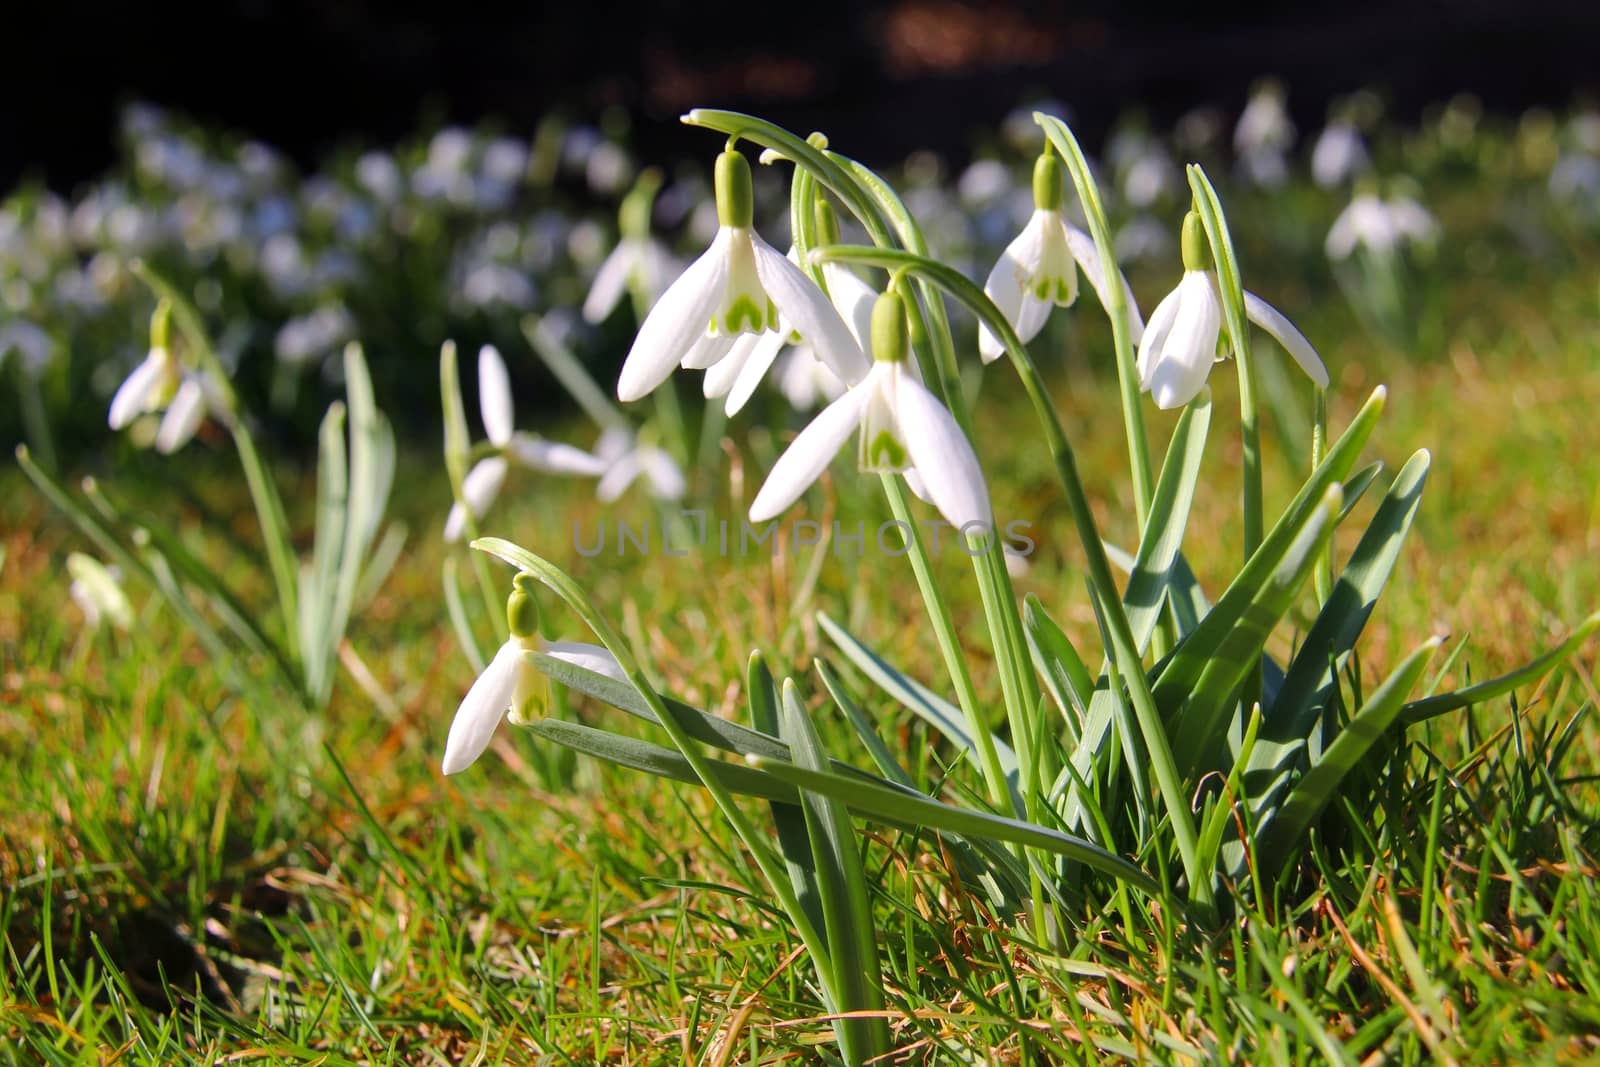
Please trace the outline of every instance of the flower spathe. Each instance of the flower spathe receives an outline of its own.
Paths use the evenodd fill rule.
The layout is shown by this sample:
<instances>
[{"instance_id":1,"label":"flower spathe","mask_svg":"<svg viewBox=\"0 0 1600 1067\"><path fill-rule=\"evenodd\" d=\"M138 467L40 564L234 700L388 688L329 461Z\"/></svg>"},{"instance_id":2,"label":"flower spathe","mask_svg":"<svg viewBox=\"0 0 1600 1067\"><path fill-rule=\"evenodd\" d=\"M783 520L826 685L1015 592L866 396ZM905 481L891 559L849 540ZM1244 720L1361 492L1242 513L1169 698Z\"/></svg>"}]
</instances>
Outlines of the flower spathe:
<instances>
[{"instance_id":1,"label":"flower spathe","mask_svg":"<svg viewBox=\"0 0 1600 1067\"><path fill-rule=\"evenodd\" d=\"M819 477L853 432L859 430L859 464L862 471L895 472L919 479L921 492L954 528L966 531L990 530L993 524L988 492L976 455L953 415L921 384L906 363L904 298L892 291L878 298L871 323L875 363L867 376L826 407L799 435L779 459L750 507L749 520L762 523L782 513Z\"/></svg>"},{"instance_id":2,"label":"flower spathe","mask_svg":"<svg viewBox=\"0 0 1600 1067\"><path fill-rule=\"evenodd\" d=\"M680 365L697 369L710 368L730 353L741 335L780 331L780 315L845 382L859 381L866 373L865 362L847 327L821 290L792 262L757 235L752 228L753 204L749 166L742 154L729 149L718 158L715 172L719 229L709 248L664 292L641 325L619 377L617 396L624 402L640 399L655 389Z\"/></svg>"},{"instance_id":3,"label":"flower spathe","mask_svg":"<svg viewBox=\"0 0 1600 1067\"><path fill-rule=\"evenodd\" d=\"M1198 396L1217 357L1224 319L1216 270L1210 268L1204 245L1205 238L1198 216L1191 211L1184 221L1183 240L1185 272L1177 287L1160 302L1152 313L1138 352L1137 366L1142 390L1150 393L1158 407L1165 409L1182 407ZM1325 389L1329 380L1324 365L1309 341L1284 315L1254 294L1244 293L1244 315L1278 341L1317 386Z\"/></svg>"},{"instance_id":4,"label":"flower spathe","mask_svg":"<svg viewBox=\"0 0 1600 1067\"><path fill-rule=\"evenodd\" d=\"M537 635L537 613L533 600L533 578L519 573L506 608L512 633L466 693L450 726L441 771L448 776L466 769L486 750L501 719L525 720L541 713L548 694L548 681L532 663L531 653L543 653L589 671L623 681L627 680L617 660L601 646L576 642L546 642Z\"/></svg>"},{"instance_id":5,"label":"flower spathe","mask_svg":"<svg viewBox=\"0 0 1600 1067\"><path fill-rule=\"evenodd\" d=\"M445 525L444 540L450 543L458 541L464 532L467 511L476 519L485 515L499 494L512 463L537 471L597 478L606 471L606 463L599 458L570 445L549 441L527 432L514 430L514 412L508 371L501 356L493 346L485 345L480 350L478 364L480 411L486 434L495 452L480 460L469 470L462 483L462 500L453 504Z\"/></svg>"},{"instance_id":6,"label":"flower spathe","mask_svg":"<svg viewBox=\"0 0 1600 1067\"><path fill-rule=\"evenodd\" d=\"M1059 207L1063 189L1062 164L1048 152L1037 159L1034 172L1035 209L1020 234L1005 248L985 282L985 294L993 301L1024 343L1032 340L1043 327L1053 306L1068 307L1077 300L1079 269L1085 273L1104 307L1110 308L1102 262L1093 239L1066 221ZM992 362L1004 354L1004 344L986 325L979 323L979 350L984 363ZM1144 329L1131 287L1119 274L1126 302L1132 339L1137 343Z\"/></svg>"}]
</instances>

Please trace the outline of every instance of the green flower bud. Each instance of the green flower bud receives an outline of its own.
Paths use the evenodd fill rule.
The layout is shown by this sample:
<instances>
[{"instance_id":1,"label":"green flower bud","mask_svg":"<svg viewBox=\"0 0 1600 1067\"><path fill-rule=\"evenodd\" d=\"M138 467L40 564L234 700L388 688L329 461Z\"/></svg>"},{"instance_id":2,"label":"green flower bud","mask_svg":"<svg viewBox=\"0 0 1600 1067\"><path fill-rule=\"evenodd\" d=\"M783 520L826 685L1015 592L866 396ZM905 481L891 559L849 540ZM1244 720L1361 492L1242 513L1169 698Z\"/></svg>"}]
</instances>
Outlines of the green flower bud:
<instances>
[{"instance_id":1,"label":"green flower bud","mask_svg":"<svg viewBox=\"0 0 1600 1067\"><path fill-rule=\"evenodd\" d=\"M871 320L871 344L873 357L876 361L889 363L902 362L906 359L908 344L908 331L903 297L893 289L879 296L874 305Z\"/></svg>"},{"instance_id":2,"label":"green flower bud","mask_svg":"<svg viewBox=\"0 0 1600 1067\"><path fill-rule=\"evenodd\" d=\"M1186 214L1182 227L1181 244L1182 259L1185 271L1202 271L1210 268L1211 260L1207 238L1202 221L1196 211L1192 210Z\"/></svg>"},{"instance_id":3,"label":"green flower bud","mask_svg":"<svg viewBox=\"0 0 1600 1067\"><path fill-rule=\"evenodd\" d=\"M537 581L532 575L524 572L515 576L513 591L507 600L507 617L510 633L515 639L534 639L539 633L539 611L535 593Z\"/></svg>"},{"instance_id":4,"label":"green flower bud","mask_svg":"<svg viewBox=\"0 0 1600 1067\"><path fill-rule=\"evenodd\" d=\"M170 325L172 309L171 302L163 297L158 303L152 315L150 329L150 348L155 349L161 349L170 352Z\"/></svg>"},{"instance_id":5,"label":"green flower bud","mask_svg":"<svg viewBox=\"0 0 1600 1067\"><path fill-rule=\"evenodd\" d=\"M662 175L658 168L652 167L646 169L639 177L634 186L624 199L619 212L619 227L623 237L644 238L649 236L651 216L654 202L662 184Z\"/></svg>"},{"instance_id":6,"label":"green flower bud","mask_svg":"<svg viewBox=\"0 0 1600 1067\"><path fill-rule=\"evenodd\" d=\"M1057 157L1048 152L1040 155L1036 161L1033 173L1033 192L1036 208L1041 210L1056 211L1060 209L1062 203L1064 187L1063 165Z\"/></svg>"},{"instance_id":7,"label":"green flower bud","mask_svg":"<svg viewBox=\"0 0 1600 1067\"><path fill-rule=\"evenodd\" d=\"M714 185L719 222L723 227L751 228L753 220L753 200L752 177L748 162L741 152L731 149L721 153L715 162Z\"/></svg>"}]
</instances>

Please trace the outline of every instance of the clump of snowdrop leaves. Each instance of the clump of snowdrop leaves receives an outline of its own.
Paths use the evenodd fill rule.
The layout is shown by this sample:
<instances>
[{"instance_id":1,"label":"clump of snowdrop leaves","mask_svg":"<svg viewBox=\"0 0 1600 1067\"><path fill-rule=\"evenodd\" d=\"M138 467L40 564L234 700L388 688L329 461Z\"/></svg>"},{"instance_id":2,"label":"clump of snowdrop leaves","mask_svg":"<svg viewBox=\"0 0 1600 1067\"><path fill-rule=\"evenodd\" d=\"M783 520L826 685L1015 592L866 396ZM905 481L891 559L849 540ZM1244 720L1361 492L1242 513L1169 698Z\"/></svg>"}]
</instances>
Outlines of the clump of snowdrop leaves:
<instances>
[{"instance_id":1,"label":"clump of snowdrop leaves","mask_svg":"<svg viewBox=\"0 0 1600 1067\"><path fill-rule=\"evenodd\" d=\"M859 381L866 373L865 361L845 324L827 298L798 267L757 235L752 228L754 201L749 163L741 153L730 148L718 157L715 169L715 189L719 228L711 246L665 292L642 323L620 374L616 395L625 402L641 399L667 379L675 368L708 369L730 354L740 337L783 332L783 321L813 346L818 356L845 382Z\"/></svg>"},{"instance_id":2,"label":"clump of snowdrop leaves","mask_svg":"<svg viewBox=\"0 0 1600 1067\"><path fill-rule=\"evenodd\" d=\"M120 431L142 415L160 413L161 417L154 439L155 448L163 454L172 454L192 439L204 420L211 391L202 372L184 365L173 351L170 326L171 304L164 300L159 303L152 317L150 349L147 356L125 379L114 395L107 420L111 429Z\"/></svg>"},{"instance_id":3,"label":"clump of snowdrop leaves","mask_svg":"<svg viewBox=\"0 0 1600 1067\"><path fill-rule=\"evenodd\" d=\"M1093 239L1064 219L1061 209L1064 186L1063 164L1048 148L1035 162L1033 177L1034 210L1022 232L1007 247L988 276L984 292L1003 313L1023 342L1031 341L1042 329L1053 306L1070 307L1077 298L1079 268L1087 276L1105 308L1111 306L1105 290L1105 271ZM984 362L992 362L1004 354L1004 345L988 326L980 324L979 349ZM1133 340L1138 341L1144 328L1131 289L1122 278Z\"/></svg>"},{"instance_id":4,"label":"clump of snowdrop leaves","mask_svg":"<svg viewBox=\"0 0 1600 1067\"><path fill-rule=\"evenodd\" d=\"M1190 211L1184 220L1181 239L1184 273L1177 287L1153 310L1137 355L1141 389L1150 393L1158 407L1166 409L1185 406L1201 392L1213 363L1219 359L1218 348L1224 322L1219 284L1198 212ZM1244 315L1278 341L1318 388L1326 388L1329 380L1325 366L1309 341L1283 314L1253 293L1244 292Z\"/></svg>"},{"instance_id":5,"label":"clump of snowdrop leaves","mask_svg":"<svg viewBox=\"0 0 1600 1067\"><path fill-rule=\"evenodd\" d=\"M487 345L480 350L478 364L480 410L492 452L477 461L463 479L461 499L453 505L445 523L444 538L448 543L459 541L465 529L468 511L476 521L484 516L497 497L513 464L539 472L597 478L607 471L607 461L577 448L514 429L514 414L509 375L503 359L495 347Z\"/></svg>"},{"instance_id":6,"label":"clump of snowdrop leaves","mask_svg":"<svg viewBox=\"0 0 1600 1067\"><path fill-rule=\"evenodd\" d=\"M823 410L800 434L776 463L748 512L753 523L769 520L784 512L822 473L853 432L859 430L859 467L865 472L917 474L918 489L958 531L985 532L993 526L987 486L973 448L949 411L926 389L909 368L905 301L893 289L877 298L872 315L871 339L874 365L866 377Z\"/></svg>"},{"instance_id":7,"label":"clump of snowdrop leaves","mask_svg":"<svg viewBox=\"0 0 1600 1067\"><path fill-rule=\"evenodd\" d=\"M576 642L546 642L539 635L539 620L533 577L519 573L505 607L510 635L463 698L449 730L441 771L446 775L458 774L477 760L488 746L500 721L508 717L515 723L526 723L544 714L549 698L550 684L546 676L531 665L530 655L541 652L599 675L627 681L616 660L604 647Z\"/></svg>"}]
</instances>

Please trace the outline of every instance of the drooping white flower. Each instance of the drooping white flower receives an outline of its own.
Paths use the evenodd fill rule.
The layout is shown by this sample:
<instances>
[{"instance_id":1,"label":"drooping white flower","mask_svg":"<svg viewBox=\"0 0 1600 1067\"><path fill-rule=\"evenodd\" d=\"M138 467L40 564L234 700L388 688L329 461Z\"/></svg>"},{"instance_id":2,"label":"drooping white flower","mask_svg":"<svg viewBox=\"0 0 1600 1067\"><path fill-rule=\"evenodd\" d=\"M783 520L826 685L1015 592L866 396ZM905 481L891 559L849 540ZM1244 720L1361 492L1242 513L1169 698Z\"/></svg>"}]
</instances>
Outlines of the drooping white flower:
<instances>
[{"instance_id":1,"label":"drooping white flower","mask_svg":"<svg viewBox=\"0 0 1600 1067\"><path fill-rule=\"evenodd\" d=\"M667 287L671 280L682 272L682 265L661 242L653 238L623 238L602 262L597 270L582 309L583 319L596 324L606 319L621 301L631 281L636 280L652 304Z\"/></svg>"},{"instance_id":2,"label":"drooping white flower","mask_svg":"<svg viewBox=\"0 0 1600 1067\"><path fill-rule=\"evenodd\" d=\"M652 496L659 500L674 501L682 498L688 489L687 479L679 466L665 450L651 444L641 442L631 430L616 427L605 430L594 452L606 469L597 486L597 499L608 503L618 499L639 478L644 478Z\"/></svg>"},{"instance_id":3,"label":"drooping white flower","mask_svg":"<svg viewBox=\"0 0 1600 1067\"><path fill-rule=\"evenodd\" d=\"M164 411L155 439L155 448L164 455L174 452L192 439L203 421L207 412L208 390L201 374L182 365L171 349L169 325L170 307L163 301L158 307L152 321L152 345L146 357L126 378L115 393L108 413L108 424L112 430L121 430L141 415Z\"/></svg>"},{"instance_id":4,"label":"drooping white flower","mask_svg":"<svg viewBox=\"0 0 1600 1067\"><path fill-rule=\"evenodd\" d=\"M533 598L533 577L519 573L507 605L511 634L467 692L450 726L441 771L448 776L468 768L486 749L501 720L510 716L513 722L526 721L542 713L549 693L549 681L533 665L530 654L541 652L584 669L622 681L627 680L617 660L602 646L573 642L545 642L537 633L537 611Z\"/></svg>"},{"instance_id":5,"label":"drooping white flower","mask_svg":"<svg viewBox=\"0 0 1600 1067\"><path fill-rule=\"evenodd\" d=\"M1184 221L1182 242L1185 271L1179 285L1153 310L1138 352L1137 366L1143 391L1150 392L1158 407L1167 409L1185 406L1201 391L1217 355L1224 320L1219 284L1215 270L1210 267L1203 229L1197 214L1191 211ZM1244 292L1244 315L1278 341L1307 375L1322 389L1329 381L1325 367L1310 342L1285 316L1253 293Z\"/></svg>"},{"instance_id":6,"label":"drooping white flower","mask_svg":"<svg viewBox=\"0 0 1600 1067\"><path fill-rule=\"evenodd\" d=\"M1079 268L1085 273L1104 307L1109 308L1102 263L1093 239L1064 220L1060 207L1064 187L1061 161L1048 152L1039 157L1034 168L1034 211L1022 231L1004 250L985 283L985 294L993 301L1024 343L1033 339L1043 327L1052 306L1069 306L1077 300ZM979 350L984 362L992 362L1005 353L1004 344L986 325L979 323ZM1132 339L1137 342L1145 329L1130 286L1122 279Z\"/></svg>"},{"instance_id":7,"label":"drooping white flower","mask_svg":"<svg viewBox=\"0 0 1600 1067\"><path fill-rule=\"evenodd\" d=\"M1268 79L1257 84L1239 118L1234 131L1235 150L1243 157L1266 152L1281 154L1292 146L1295 134L1295 127L1286 110L1283 88L1278 82Z\"/></svg>"},{"instance_id":8,"label":"drooping white flower","mask_svg":"<svg viewBox=\"0 0 1600 1067\"><path fill-rule=\"evenodd\" d=\"M606 471L605 461L571 445L551 441L514 428L514 412L509 377L504 361L494 346L485 345L480 349L478 365L480 409L485 430L494 453L476 462L462 481L462 498L452 506L445 525L444 540L451 543L458 541L464 532L468 510L475 520L483 517L498 495L512 464L547 473L597 477Z\"/></svg>"},{"instance_id":9,"label":"drooping white flower","mask_svg":"<svg viewBox=\"0 0 1600 1067\"><path fill-rule=\"evenodd\" d=\"M1337 120L1332 122L1321 132L1313 149L1311 160L1312 176L1319 186L1330 189L1339 186L1370 166L1370 160L1363 140L1356 127L1347 121Z\"/></svg>"},{"instance_id":10,"label":"drooping white flower","mask_svg":"<svg viewBox=\"0 0 1600 1067\"><path fill-rule=\"evenodd\" d=\"M780 315L844 381L858 381L866 372L865 360L840 317L826 297L797 266L755 234L752 228L753 198L749 166L742 154L729 150L718 156L715 179L719 229L709 248L663 294L640 327L619 378L617 396L625 402L640 399L661 384L679 364L706 370L728 355L741 335L780 331Z\"/></svg>"},{"instance_id":11,"label":"drooping white flower","mask_svg":"<svg viewBox=\"0 0 1600 1067\"><path fill-rule=\"evenodd\" d=\"M1374 255L1384 257L1394 254L1402 245L1410 243L1429 243L1437 237L1438 224L1431 214L1415 199L1400 194L1385 199L1370 189L1359 192L1336 219L1326 239L1326 252L1331 259L1347 259L1360 247Z\"/></svg>"},{"instance_id":12,"label":"drooping white flower","mask_svg":"<svg viewBox=\"0 0 1600 1067\"><path fill-rule=\"evenodd\" d=\"M874 365L865 378L824 409L796 438L774 466L750 508L750 521L762 522L780 515L820 476L854 431L859 430L859 463L861 470L915 475L920 493L932 502L954 528L976 532L993 529L992 514L987 487L975 453L954 417L919 381L908 367L904 299L893 290L877 298L872 323Z\"/></svg>"},{"instance_id":13,"label":"drooping white flower","mask_svg":"<svg viewBox=\"0 0 1600 1067\"><path fill-rule=\"evenodd\" d=\"M837 376L817 357L813 348L791 329L781 314L778 331L743 335L724 358L706 372L703 383L704 395L709 399L725 396L725 413L731 417L743 409L764 376L787 347L797 354L800 365L818 368L812 375L834 383L834 396L843 387ZM861 351L867 349L876 292L845 266L825 262L820 269L829 298ZM818 242L822 245L838 243L838 225L830 204L817 201ZM788 259L797 260L796 249L789 249ZM815 406L813 401L800 410Z\"/></svg>"},{"instance_id":14,"label":"drooping white flower","mask_svg":"<svg viewBox=\"0 0 1600 1067\"><path fill-rule=\"evenodd\" d=\"M73 551L67 558L67 568L72 580L69 586L69 594L84 616L86 627L91 630L97 629L103 620L108 620L117 628L125 632L131 629L133 622L132 606L120 585L120 575L115 567L107 567L93 557Z\"/></svg>"}]
</instances>

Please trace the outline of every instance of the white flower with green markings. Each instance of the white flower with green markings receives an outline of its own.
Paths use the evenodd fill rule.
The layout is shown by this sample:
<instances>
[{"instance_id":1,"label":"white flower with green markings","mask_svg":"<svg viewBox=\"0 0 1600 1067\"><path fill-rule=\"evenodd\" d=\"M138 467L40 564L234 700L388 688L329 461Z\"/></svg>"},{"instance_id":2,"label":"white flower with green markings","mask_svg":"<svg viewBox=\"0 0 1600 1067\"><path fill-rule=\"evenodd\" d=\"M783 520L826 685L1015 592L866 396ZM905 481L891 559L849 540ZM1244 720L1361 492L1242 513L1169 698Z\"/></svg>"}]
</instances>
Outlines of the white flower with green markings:
<instances>
[{"instance_id":1,"label":"white flower with green markings","mask_svg":"<svg viewBox=\"0 0 1600 1067\"><path fill-rule=\"evenodd\" d=\"M1185 271L1179 285L1153 310L1138 352L1137 364L1142 390L1151 394L1158 407L1165 409L1185 406L1200 393L1214 362L1218 361L1224 318L1218 278L1211 263L1200 215L1191 210L1183 221L1182 250ZM1279 311L1253 293L1244 292L1245 317L1271 335L1320 388L1326 388L1329 381L1325 367L1310 341Z\"/></svg>"},{"instance_id":2,"label":"white flower with green markings","mask_svg":"<svg viewBox=\"0 0 1600 1067\"><path fill-rule=\"evenodd\" d=\"M93 557L73 551L67 558L67 567L71 580L68 593L83 614L86 627L92 631L97 629L103 621L109 621L118 629L126 632L132 628L134 620L133 609L120 584L120 575L115 567L108 567Z\"/></svg>"},{"instance_id":3,"label":"white flower with green markings","mask_svg":"<svg viewBox=\"0 0 1600 1067\"><path fill-rule=\"evenodd\" d=\"M824 409L799 435L779 459L750 507L751 522L771 520L792 505L823 472L854 431L859 430L859 467L866 472L899 472L917 483L918 495L930 500L954 528L974 533L992 530L993 523L988 491L977 457L953 415L923 386L909 366L904 297L892 290L877 298L872 317L871 332L874 363L867 376Z\"/></svg>"},{"instance_id":4,"label":"white flower with green markings","mask_svg":"<svg viewBox=\"0 0 1600 1067\"><path fill-rule=\"evenodd\" d=\"M1063 164L1048 150L1039 156L1034 167L1033 186L1035 209L1021 233L1005 248L987 279L984 290L1025 344L1040 333L1053 306L1070 307L1078 297L1078 270L1084 271L1104 307L1110 307L1105 288L1104 267L1093 238L1066 221L1061 209L1064 186ZM1005 353L1004 344L984 323L979 326L979 350L984 362L992 362ZM1127 304L1132 340L1139 341L1144 327L1130 286L1119 273Z\"/></svg>"},{"instance_id":5,"label":"white flower with green markings","mask_svg":"<svg viewBox=\"0 0 1600 1067\"><path fill-rule=\"evenodd\" d=\"M146 357L126 378L115 393L109 410L108 423L111 430L121 430L145 414L163 413L153 442L161 454L172 454L194 437L205 418L208 402L207 383L201 373L182 364L172 349L170 334L170 305L163 300L152 315L151 346Z\"/></svg>"},{"instance_id":6,"label":"white flower with green markings","mask_svg":"<svg viewBox=\"0 0 1600 1067\"><path fill-rule=\"evenodd\" d=\"M571 445L549 441L534 434L514 430L514 412L508 370L496 348L486 345L479 351L479 395L481 416L493 453L477 461L462 481L462 500L454 503L445 524L444 539L451 543L458 541L464 533L468 509L475 520L483 517L498 496L512 464L540 472L591 477L598 477L607 471L605 461Z\"/></svg>"},{"instance_id":7,"label":"white flower with green markings","mask_svg":"<svg viewBox=\"0 0 1600 1067\"><path fill-rule=\"evenodd\" d=\"M535 579L526 573L517 575L506 607L511 634L470 688L459 707L451 725L442 762L442 773L450 776L468 768L486 750L501 720L508 717L515 723L529 721L543 714L549 702L549 681L531 662L532 653L544 653L595 673L623 681L628 681L616 659L604 647L578 642L545 642L538 634L538 612L534 595Z\"/></svg>"},{"instance_id":8,"label":"white flower with green markings","mask_svg":"<svg viewBox=\"0 0 1600 1067\"><path fill-rule=\"evenodd\" d=\"M867 371L864 358L839 315L822 291L794 264L753 231L753 195L749 165L742 153L729 149L717 157L715 182L719 229L710 246L662 295L641 325L620 375L616 395L625 402L640 399L658 387L680 365L690 369L709 369L728 356L742 336L794 332L807 341L833 372L847 382L859 381Z\"/></svg>"}]
</instances>

